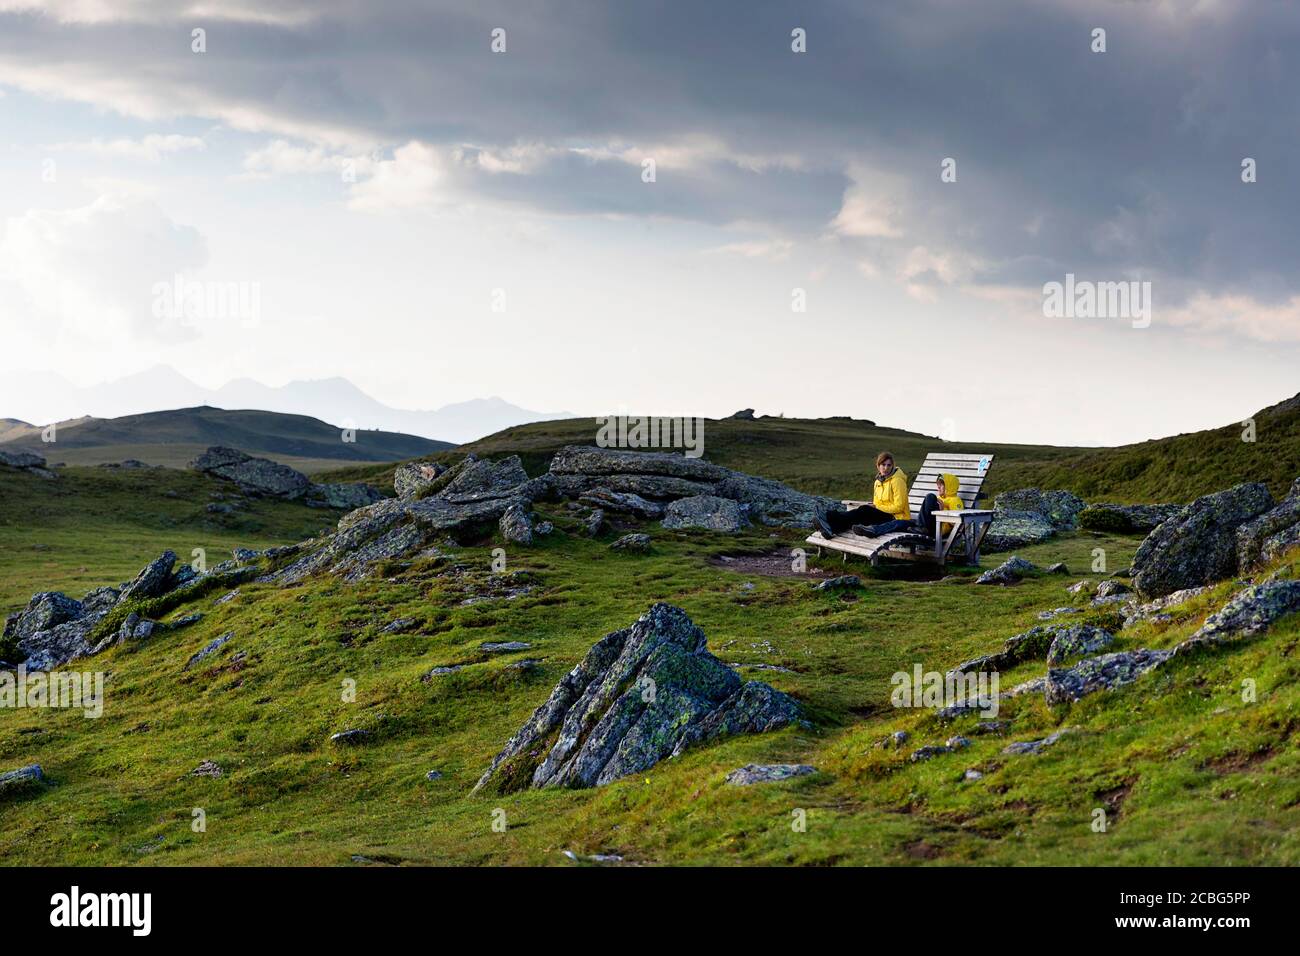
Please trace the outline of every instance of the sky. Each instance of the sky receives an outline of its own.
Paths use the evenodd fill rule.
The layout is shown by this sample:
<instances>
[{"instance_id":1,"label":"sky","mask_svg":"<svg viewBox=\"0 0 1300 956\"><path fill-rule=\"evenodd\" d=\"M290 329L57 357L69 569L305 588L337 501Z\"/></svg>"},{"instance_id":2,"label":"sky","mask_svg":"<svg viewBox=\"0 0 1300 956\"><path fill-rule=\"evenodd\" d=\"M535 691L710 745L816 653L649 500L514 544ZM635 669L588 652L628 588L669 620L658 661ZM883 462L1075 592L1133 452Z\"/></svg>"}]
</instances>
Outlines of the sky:
<instances>
[{"instance_id":1,"label":"sky","mask_svg":"<svg viewBox=\"0 0 1300 956\"><path fill-rule=\"evenodd\" d=\"M1300 61L1300 5L1285 2L998 0L654 3L235 0L0 0L0 372L47 370L85 386L166 364L208 388L244 376L272 385L341 375L389 406L424 409L491 394L530 408L565 408L581 414L727 415L741 408L800 417L847 415L963 441L1117 444L1232 423L1300 391ZM1048 314L1044 286L1068 279L1149 289L1149 315Z\"/></svg>"}]
</instances>

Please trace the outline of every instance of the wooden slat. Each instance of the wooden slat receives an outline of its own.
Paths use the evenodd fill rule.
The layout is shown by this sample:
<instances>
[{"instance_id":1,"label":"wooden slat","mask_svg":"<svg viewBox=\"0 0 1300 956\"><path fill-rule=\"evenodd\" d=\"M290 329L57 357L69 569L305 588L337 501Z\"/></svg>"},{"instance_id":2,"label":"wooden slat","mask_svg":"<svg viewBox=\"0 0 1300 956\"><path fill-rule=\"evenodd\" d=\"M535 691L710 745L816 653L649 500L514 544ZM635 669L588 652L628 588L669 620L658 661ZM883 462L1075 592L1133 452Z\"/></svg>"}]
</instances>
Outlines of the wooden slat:
<instances>
[{"instance_id":1,"label":"wooden slat","mask_svg":"<svg viewBox=\"0 0 1300 956\"><path fill-rule=\"evenodd\" d=\"M994 454L981 454L937 452L932 452L927 455L927 460L932 458L959 461L973 461L977 462L986 458L991 462L994 458Z\"/></svg>"}]
</instances>

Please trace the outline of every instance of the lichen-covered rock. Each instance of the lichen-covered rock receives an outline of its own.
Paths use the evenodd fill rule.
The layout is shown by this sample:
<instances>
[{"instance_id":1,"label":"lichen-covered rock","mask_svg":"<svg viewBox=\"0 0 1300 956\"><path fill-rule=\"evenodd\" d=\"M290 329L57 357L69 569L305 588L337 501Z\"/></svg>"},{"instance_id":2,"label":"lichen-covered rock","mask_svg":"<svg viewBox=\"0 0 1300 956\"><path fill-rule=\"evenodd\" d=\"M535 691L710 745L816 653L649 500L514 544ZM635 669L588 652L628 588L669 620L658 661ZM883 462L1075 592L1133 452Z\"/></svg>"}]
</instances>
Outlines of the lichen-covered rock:
<instances>
[{"instance_id":1,"label":"lichen-covered rock","mask_svg":"<svg viewBox=\"0 0 1300 956\"><path fill-rule=\"evenodd\" d=\"M1071 658L1088 655L1109 647L1114 641L1113 635L1101 628L1091 625L1078 625L1058 631L1052 641L1047 654L1047 662L1049 666L1063 663Z\"/></svg>"},{"instance_id":2,"label":"lichen-covered rock","mask_svg":"<svg viewBox=\"0 0 1300 956\"><path fill-rule=\"evenodd\" d=\"M228 632L212 640L190 657L182 669L187 671L196 665L209 658L228 643L234 636L234 632Z\"/></svg>"},{"instance_id":3,"label":"lichen-covered rock","mask_svg":"<svg viewBox=\"0 0 1300 956\"><path fill-rule=\"evenodd\" d=\"M1172 650L1137 649L1133 651L1112 653L1086 659L1068 669L1049 668L1043 690L1045 702L1050 706L1078 700L1094 692L1113 689L1131 683L1144 674L1168 660L1173 654Z\"/></svg>"},{"instance_id":4,"label":"lichen-covered rock","mask_svg":"<svg viewBox=\"0 0 1300 956\"><path fill-rule=\"evenodd\" d=\"M780 482L733 471L717 485L716 494L720 497L731 499L747 506L749 516L763 525L799 528L812 528L815 516L842 507L838 501L821 496L808 495L797 491Z\"/></svg>"},{"instance_id":5,"label":"lichen-covered rock","mask_svg":"<svg viewBox=\"0 0 1300 956\"><path fill-rule=\"evenodd\" d=\"M431 497L455 504L464 504L496 499L522 497L518 490L529 481L518 455L513 455L497 461L466 459L455 473L451 480ZM422 500L427 501L431 498L426 495Z\"/></svg>"},{"instance_id":6,"label":"lichen-covered rock","mask_svg":"<svg viewBox=\"0 0 1300 956\"><path fill-rule=\"evenodd\" d=\"M1208 589L1204 586L1183 589L1145 603L1134 606L1127 609L1123 627L1127 629L1143 621L1156 619L1164 615L1169 608L1182 604L1203 593Z\"/></svg>"},{"instance_id":7,"label":"lichen-covered rock","mask_svg":"<svg viewBox=\"0 0 1300 956\"><path fill-rule=\"evenodd\" d=\"M815 773L817 769L811 765L793 764L784 764L766 765L750 764L730 772L724 780L728 785L745 786L761 783L777 782Z\"/></svg>"},{"instance_id":8,"label":"lichen-covered rock","mask_svg":"<svg viewBox=\"0 0 1300 956\"><path fill-rule=\"evenodd\" d=\"M664 506L658 503L646 500L637 494L629 492L616 492L606 488L595 488L582 495L579 499L580 503L609 512L628 514L645 519L658 519L664 514Z\"/></svg>"},{"instance_id":9,"label":"lichen-covered rock","mask_svg":"<svg viewBox=\"0 0 1300 956\"><path fill-rule=\"evenodd\" d=\"M448 470L446 466L436 462L408 462L397 467L394 472L394 491L400 497L412 496L431 484Z\"/></svg>"},{"instance_id":10,"label":"lichen-covered rock","mask_svg":"<svg viewBox=\"0 0 1300 956\"><path fill-rule=\"evenodd\" d=\"M1056 530L1047 518L1036 512L999 511L995 514L982 544L982 550L991 553L1003 552L1044 542L1055 535Z\"/></svg>"},{"instance_id":11,"label":"lichen-covered rock","mask_svg":"<svg viewBox=\"0 0 1300 956\"><path fill-rule=\"evenodd\" d=\"M1149 533L1165 521L1179 513L1184 506L1177 504L1147 504L1127 505L1099 502L1088 504L1078 515L1078 526L1086 530L1116 533Z\"/></svg>"},{"instance_id":12,"label":"lichen-covered rock","mask_svg":"<svg viewBox=\"0 0 1300 956\"><path fill-rule=\"evenodd\" d=\"M1010 755L1031 755L1040 753L1045 749L1055 744L1064 736L1077 732L1077 728L1067 727L1053 732L1044 738L1027 741L1014 742L1004 747L1002 753Z\"/></svg>"},{"instance_id":13,"label":"lichen-covered rock","mask_svg":"<svg viewBox=\"0 0 1300 956\"><path fill-rule=\"evenodd\" d=\"M1124 595L1129 594L1133 591L1129 586L1120 581L1112 579L1109 579L1102 582L1098 585L1094 594L1094 599L1099 599L1106 598L1117 595Z\"/></svg>"},{"instance_id":14,"label":"lichen-covered rock","mask_svg":"<svg viewBox=\"0 0 1300 956\"><path fill-rule=\"evenodd\" d=\"M827 591L858 588L862 586L861 579L856 575L842 575L836 577L825 579L811 586L816 590Z\"/></svg>"},{"instance_id":15,"label":"lichen-covered rock","mask_svg":"<svg viewBox=\"0 0 1300 956\"><path fill-rule=\"evenodd\" d=\"M533 524L531 510L523 504L517 503L507 508L499 520L498 526L501 536L507 543L518 544L527 546L533 544Z\"/></svg>"},{"instance_id":16,"label":"lichen-covered rock","mask_svg":"<svg viewBox=\"0 0 1300 956\"><path fill-rule=\"evenodd\" d=\"M661 452L646 452L588 446L570 445L557 452L551 462L550 471L556 475L572 474L594 476L622 474L633 475L662 475L706 482L716 482L728 477L728 470L699 458L688 458L681 454Z\"/></svg>"},{"instance_id":17,"label":"lichen-covered rock","mask_svg":"<svg viewBox=\"0 0 1300 956\"><path fill-rule=\"evenodd\" d=\"M502 792L545 786L592 787L645 770L661 760L681 753L685 748L727 734L764 732L798 720L799 708L792 699L759 682L743 683L734 671L708 652L704 635L679 608L657 603L631 626L604 636L559 684L507 744L475 786L476 791L491 784Z\"/></svg>"},{"instance_id":18,"label":"lichen-covered rock","mask_svg":"<svg viewBox=\"0 0 1300 956\"><path fill-rule=\"evenodd\" d=\"M82 617L84 610L83 603L73 599L60 592L41 592L32 596L24 610L10 616L5 623L4 638L8 640L24 640L39 632Z\"/></svg>"},{"instance_id":19,"label":"lichen-covered rock","mask_svg":"<svg viewBox=\"0 0 1300 956\"><path fill-rule=\"evenodd\" d=\"M994 502L994 511L1018 514L1030 513L1039 515L1056 531L1073 530L1076 526L1076 517L1084 507L1084 501L1068 491L1046 491L1035 488L1028 488L1003 493L997 496Z\"/></svg>"},{"instance_id":20,"label":"lichen-covered rock","mask_svg":"<svg viewBox=\"0 0 1300 956\"><path fill-rule=\"evenodd\" d=\"M1300 493L1296 493L1300 485L1299 478L1289 494L1281 503L1260 515L1246 522L1236 529L1236 545L1239 571L1248 571L1267 560L1265 553L1267 548L1270 558L1284 550L1277 545L1284 541L1289 548L1290 543L1300 539Z\"/></svg>"},{"instance_id":21,"label":"lichen-covered rock","mask_svg":"<svg viewBox=\"0 0 1300 956\"><path fill-rule=\"evenodd\" d=\"M1045 659L1055 638L1070 627L1062 623L1035 626L1006 640L1000 651L963 662L952 669L951 674L984 673L1006 670L1026 661Z\"/></svg>"},{"instance_id":22,"label":"lichen-covered rock","mask_svg":"<svg viewBox=\"0 0 1300 956\"><path fill-rule=\"evenodd\" d=\"M593 508L583 522L584 529L584 533L591 537L595 537L599 535L603 528L605 521L605 513L603 509L599 508Z\"/></svg>"},{"instance_id":23,"label":"lichen-covered rock","mask_svg":"<svg viewBox=\"0 0 1300 956\"><path fill-rule=\"evenodd\" d=\"M1234 595L1221 610L1209 616L1199 630L1175 649L1179 653L1186 653L1192 649L1236 639L1252 637L1271 627L1277 620L1287 615L1300 612L1300 580L1275 580L1246 588Z\"/></svg>"},{"instance_id":24,"label":"lichen-covered rock","mask_svg":"<svg viewBox=\"0 0 1300 956\"><path fill-rule=\"evenodd\" d=\"M304 499L309 505L344 510L352 510L369 505L384 498L383 494L376 488L366 483L354 482L352 483L336 483L312 484L308 490Z\"/></svg>"},{"instance_id":25,"label":"lichen-covered rock","mask_svg":"<svg viewBox=\"0 0 1300 956\"><path fill-rule=\"evenodd\" d=\"M173 551L167 550L140 571L135 578L122 588L119 597L119 602L144 599L158 596L174 588L175 584L171 574L177 558Z\"/></svg>"},{"instance_id":26,"label":"lichen-covered rock","mask_svg":"<svg viewBox=\"0 0 1300 956\"><path fill-rule=\"evenodd\" d=\"M613 550L641 553L648 552L651 546L651 537L644 533L630 533L619 538L609 546Z\"/></svg>"},{"instance_id":27,"label":"lichen-covered rock","mask_svg":"<svg viewBox=\"0 0 1300 956\"><path fill-rule=\"evenodd\" d=\"M1273 502L1264 483L1249 483L1199 498L1151 532L1139 547L1132 565L1134 583L1142 597L1149 599L1183 589L1211 583L1231 576L1238 571L1236 529L1271 508Z\"/></svg>"},{"instance_id":28,"label":"lichen-covered rock","mask_svg":"<svg viewBox=\"0 0 1300 956\"><path fill-rule=\"evenodd\" d=\"M662 523L663 528L671 530L688 529L700 529L729 532L737 532L748 526L749 522L744 506L734 500L713 496L702 495L678 499L667 506Z\"/></svg>"},{"instance_id":29,"label":"lichen-covered rock","mask_svg":"<svg viewBox=\"0 0 1300 956\"><path fill-rule=\"evenodd\" d=\"M310 489L311 482L304 474L282 464L266 459L251 456L237 449L215 446L209 448L190 463L190 468L232 481L248 494L292 500L300 498Z\"/></svg>"},{"instance_id":30,"label":"lichen-covered rock","mask_svg":"<svg viewBox=\"0 0 1300 956\"><path fill-rule=\"evenodd\" d=\"M14 449L10 450L0 449L0 466L18 469L43 469L46 465L46 459L34 453Z\"/></svg>"},{"instance_id":31,"label":"lichen-covered rock","mask_svg":"<svg viewBox=\"0 0 1300 956\"><path fill-rule=\"evenodd\" d=\"M1013 556L998 567L985 572L976 579L975 584L1012 584L1020 581L1025 575L1038 570L1036 566L1025 559Z\"/></svg>"}]
</instances>

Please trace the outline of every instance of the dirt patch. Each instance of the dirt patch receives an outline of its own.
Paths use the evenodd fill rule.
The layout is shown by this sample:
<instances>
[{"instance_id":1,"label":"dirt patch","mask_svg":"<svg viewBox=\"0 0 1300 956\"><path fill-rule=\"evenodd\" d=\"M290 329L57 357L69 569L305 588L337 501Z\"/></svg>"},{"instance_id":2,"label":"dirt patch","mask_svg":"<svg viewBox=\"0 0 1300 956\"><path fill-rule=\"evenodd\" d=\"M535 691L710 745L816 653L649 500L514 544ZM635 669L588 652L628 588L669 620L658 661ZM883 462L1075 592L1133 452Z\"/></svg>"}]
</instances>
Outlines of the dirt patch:
<instances>
[{"instance_id":1,"label":"dirt patch","mask_svg":"<svg viewBox=\"0 0 1300 956\"><path fill-rule=\"evenodd\" d=\"M921 839L905 845L904 850L908 856L914 859L935 859L942 855L942 849Z\"/></svg>"},{"instance_id":2,"label":"dirt patch","mask_svg":"<svg viewBox=\"0 0 1300 956\"><path fill-rule=\"evenodd\" d=\"M709 565L738 573L776 577L790 577L820 580L838 576L844 571L834 568L826 569L809 564L804 571L793 571L793 560L788 550L778 550L766 554L716 555L706 559Z\"/></svg>"},{"instance_id":3,"label":"dirt patch","mask_svg":"<svg viewBox=\"0 0 1300 956\"><path fill-rule=\"evenodd\" d=\"M1095 799L1100 800L1112 817L1118 818L1124 803L1130 793L1135 781L1127 781L1115 787L1094 792Z\"/></svg>"},{"instance_id":4,"label":"dirt patch","mask_svg":"<svg viewBox=\"0 0 1300 956\"><path fill-rule=\"evenodd\" d=\"M1202 765L1202 769L1208 769L1219 775L1247 771L1275 756L1276 750L1271 746L1248 752L1236 752L1208 760Z\"/></svg>"}]
</instances>

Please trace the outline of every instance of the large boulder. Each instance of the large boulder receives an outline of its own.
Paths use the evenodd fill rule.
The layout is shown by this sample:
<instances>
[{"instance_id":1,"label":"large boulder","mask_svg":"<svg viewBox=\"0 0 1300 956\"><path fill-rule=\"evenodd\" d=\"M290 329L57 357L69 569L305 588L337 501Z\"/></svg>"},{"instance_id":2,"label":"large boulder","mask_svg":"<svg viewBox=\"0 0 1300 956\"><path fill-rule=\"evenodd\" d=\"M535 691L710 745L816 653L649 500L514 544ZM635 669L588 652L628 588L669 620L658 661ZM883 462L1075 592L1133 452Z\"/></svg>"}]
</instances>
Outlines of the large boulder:
<instances>
[{"instance_id":1,"label":"large boulder","mask_svg":"<svg viewBox=\"0 0 1300 956\"><path fill-rule=\"evenodd\" d=\"M433 462L410 462L398 466L394 473L394 491L400 497L404 497L414 495L437 480L447 469L444 464Z\"/></svg>"},{"instance_id":2,"label":"large boulder","mask_svg":"<svg viewBox=\"0 0 1300 956\"><path fill-rule=\"evenodd\" d=\"M838 501L826 497L803 494L779 482L734 471L718 484L715 493L721 497L733 499L748 506L749 517L765 525L804 528L811 528L816 515L842 507Z\"/></svg>"},{"instance_id":3,"label":"large boulder","mask_svg":"<svg viewBox=\"0 0 1300 956\"><path fill-rule=\"evenodd\" d=\"M176 555L172 550L166 550L156 559L147 565L129 582L122 587L118 601L146 599L158 596L172 589L175 585L172 575L172 569L176 561Z\"/></svg>"},{"instance_id":4,"label":"large boulder","mask_svg":"<svg viewBox=\"0 0 1300 956\"><path fill-rule=\"evenodd\" d=\"M1281 554L1300 538L1300 478L1298 478L1285 499L1275 507L1246 522L1236 529L1236 546L1239 571L1246 571Z\"/></svg>"},{"instance_id":5,"label":"large boulder","mask_svg":"<svg viewBox=\"0 0 1300 956\"><path fill-rule=\"evenodd\" d=\"M18 469L44 469L47 461L41 456L34 453L13 449L8 450L0 449L0 466Z\"/></svg>"},{"instance_id":6,"label":"large boulder","mask_svg":"<svg viewBox=\"0 0 1300 956\"><path fill-rule=\"evenodd\" d=\"M667 507L661 524L666 529L672 530L689 529L700 529L729 532L737 532L747 527L749 523L744 506L731 499L713 496L694 496L673 501Z\"/></svg>"},{"instance_id":7,"label":"large boulder","mask_svg":"<svg viewBox=\"0 0 1300 956\"><path fill-rule=\"evenodd\" d=\"M508 507L502 515L498 524L500 534L507 543L529 545L533 543L534 528L531 511L527 505L520 503L516 503Z\"/></svg>"},{"instance_id":8,"label":"large boulder","mask_svg":"<svg viewBox=\"0 0 1300 956\"><path fill-rule=\"evenodd\" d=\"M511 738L475 786L476 791L491 785L501 792L550 786L593 787L639 772L698 743L729 734L764 732L799 719L799 707L791 698L758 681L743 682L734 671L708 652L705 635L681 609L663 603L654 605L630 627L605 635L557 685L549 697Z\"/></svg>"},{"instance_id":9,"label":"large boulder","mask_svg":"<svg viewBox=\"0 0 1300 956\"><path fill-rule=\"evenodd\" d=\"M304 500L309 505L350 511L382 500L384 496L377 488L365 483L327 483L311 485Z\"/></svg>"},{"instance_id":10,"label":"large boulder","mask_svg":"<svg viewBox=\"0 0 1300 956\"><path fill-rule=\"evenodd\" d=\"M41 592L32 596L24 610L10 616L6 621L3 635L6 640L24 641L38 632L47 630L61 624L80 618L84 612L83 604L59 592Z\"/></svg>"},{"instance_id":11,"label":"large boulder","mask_svg":"<svg viewBox=\"0 0 1300 956\"><path fill-rule=\"evenodd\" d=\"M1084 509L1084 501L1068 491L1047 491L1034 488L1029 488L1002 493L994 500L994 511L1016 514L1038 514L1056 531L1073 530L1076 526L1078 513Z\"/></svg>"},{"instance_id":12,"label":"large boulder","mask_svg":"<svg viewBox=\"0 0 1300 956\"><path fill-rule=\"evenodd\" d=\"M574 475L603 476L620 474L627 475L660 475L706 482L717 482L729 476L728 470L698 458L688 458L680 454L660 452L645 452L574 445L569 445L557 452L551 462L550 471L557 475Z\"/></svg>"},{"instance_id":13,"label":"large boulder","mask_svg":"<svg viewBox=\"0 0 1300 956\"><path fill-rule=\"evenodd\" d=\"M1041 543L1053 537L1057 530L1046 517L1037 512L995 511L992 521L981 546L983 551L991 553L1003 552Z\"/></svg>"},{"instance_id":14,"label":"large boulder","mask_svg":"<svg viewBox=\"0 0 1300 956\"><path fill-rule=\"evenodd\" d=\"M1052 706L1078 700L1097 691L1114 689L1131 683L1147 672L1167 661L1174 654L1172 650L1137 649L1133 651L1112 653L1085 659L1071 668L1061 669L1050 668L1043 689L1045 702Z\"/></svg>"},{"instance_id":15,"label":"large boulder","mask_svg":"<svg viewBox=\"0 0 1300 956\"><path fill-rule=\"evenodd\" d=\"M1238 571L1237 529L1271 508L1273 503L1265 484L1257 482L1239 485L1227 490L1199 498L1151 532L1139 547L1132 564L1133 579L1139 594L1148 599L1230 577Z\"/></svg>"},{"instance_id":16,"label":"large boulder","mask_svg":"<svg viewBox=\"0 0 1300 956\"><path fill-rule=\"evenodd\" d=\"M596 488L579 496L579 502L604 512L623 513L646 519L656 519L662 517L664 510L663 505L648 500L634 493L626 492L616 492L606 488Z\"/></svg>"},{"instance_id":17,"label":"large boulder","mask_svg":"<svg viewBox=\"0 0 1300 956\"><path fill-rule=\"evenodd\" d=\"M512 497L517 497L519 488L529 481L520 459L516 454L497 461L468 459L457 466L451 480L432 495L425 494L422 501L432 497L453 503L468 503Z\"/></svg>"},{"instance_id":18,"label":"large boulder","mask_svg":"<svg viewBox=\"0 0 1300 956\"><path fill-rule=\"evenodd\" d=\"M287 466L267 459L253 457L237 449L215 446L209 448L190 463L190 468L234 482L247 494L291 500L300 498L310 490L311 482L305 475Z\"/></svg>"},{"instance_id":19,"label":"large boulder","mask_svg":"<svg viewBox=\"0 0 1300 956\"><path fill-rule=\"evenodd\" d=\"M1180 512L1184 506L1177 504L1145 504L1127 505L1099 502L1088 504L1078 515L1078 526L1086 530L1117 533L1149 533L1162 523Z\"/></svg>"}]
</instances>

